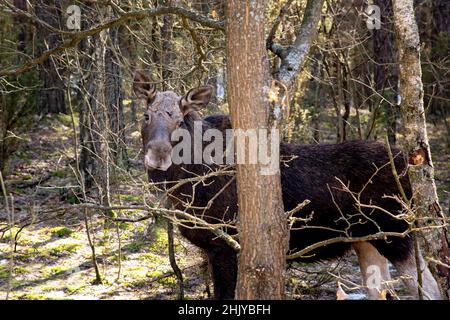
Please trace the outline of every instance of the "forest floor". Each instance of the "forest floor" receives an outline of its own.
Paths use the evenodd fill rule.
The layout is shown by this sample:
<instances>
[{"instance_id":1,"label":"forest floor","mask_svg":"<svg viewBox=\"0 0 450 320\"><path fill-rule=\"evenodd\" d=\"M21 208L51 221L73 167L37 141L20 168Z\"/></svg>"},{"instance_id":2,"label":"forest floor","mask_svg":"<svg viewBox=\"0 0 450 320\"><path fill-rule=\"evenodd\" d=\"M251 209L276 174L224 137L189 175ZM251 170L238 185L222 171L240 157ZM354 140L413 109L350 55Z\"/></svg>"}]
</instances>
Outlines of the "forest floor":
<instances>
[{"instance_id":1,"label":"forest floor","mask_svg":"<svg viewBox=\"0 0 450 320\"><path fill-rule=\"evenodd\" d=\"M0 214L0 298L19 299L177 299L178 286L169 262L166 227L164 221L157 221L148 236L149 221L134 223L123 222L118 225L107 224L104 219L96 216L89 219L102 279L102 284L96 284L91 252L86 231L83 212L62 214L49 220L27 226L22 230L16 228L1 232L11 218L2 208ZM57 115L41 119L24 140L21 147L13 156L9 174L6 178L8 192L14 196L14 221L18 221L31 213L36 215L36 221L50 209L72 203L71 186L78 185L72 170L74 163L73 134L70 116ZM356 257L351 253L336 262L319 263L311 265L295 264L288 270L287 291L289 299L336 299L338 282L342 284L345 291L357 299L364 298ZM207 284L212 287L205 275L205 265L202 252L176 234L175 244L177 261L183 272L185 283L185 299L208 299ZM441 128L430 125L429 136L438 138L431 140L438 189L445 212L448 212L450 184L450 152L443 138L439 136ZM138 204L142 199L141 189L123 183L113 187L122 204ZM140 139L134 128L130 128L131 158L140 160ZM135 167L131 174L145 181L144 172ZM400 298L409 298L400 283L397 287Z\"/></svg>"}]
</instances>

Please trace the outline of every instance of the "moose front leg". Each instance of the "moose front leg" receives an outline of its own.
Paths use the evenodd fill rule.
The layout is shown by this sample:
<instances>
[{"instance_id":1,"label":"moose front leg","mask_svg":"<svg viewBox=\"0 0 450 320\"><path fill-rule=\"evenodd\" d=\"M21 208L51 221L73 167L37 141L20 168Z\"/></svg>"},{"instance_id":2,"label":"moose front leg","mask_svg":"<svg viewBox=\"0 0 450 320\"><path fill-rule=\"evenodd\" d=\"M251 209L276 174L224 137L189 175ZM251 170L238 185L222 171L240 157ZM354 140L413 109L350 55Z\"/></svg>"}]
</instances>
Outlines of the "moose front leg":
<instances>
[{"instance_id":1,"label":"moose front leg","mask_svg":"<svg viewBox=\"0 0 450 320\"><path fill-rule=\"evenodd\" d=\"M388 266L388 260L380 254L378 250L369 242L354 242L352 245L358 257L360 267L364 285L367 289L368 293L368 299L375 300L384 299L383 294L383 290L387 290L387 292L393 290L390 283L391 279Z\"/></svg>"},{"instance_id":2,"label":"moose front leg","mask_svg":"<svg viewBox=\"0 0 450 320\"><path fill-rule=\"evenodd\" d=\"M217 247L207 253L212 272L212 276L214 287L214 299L219 300L229 300L234 299L237 276L237 256L235 251L226 245Z\"/></svg>"}]
</instances>

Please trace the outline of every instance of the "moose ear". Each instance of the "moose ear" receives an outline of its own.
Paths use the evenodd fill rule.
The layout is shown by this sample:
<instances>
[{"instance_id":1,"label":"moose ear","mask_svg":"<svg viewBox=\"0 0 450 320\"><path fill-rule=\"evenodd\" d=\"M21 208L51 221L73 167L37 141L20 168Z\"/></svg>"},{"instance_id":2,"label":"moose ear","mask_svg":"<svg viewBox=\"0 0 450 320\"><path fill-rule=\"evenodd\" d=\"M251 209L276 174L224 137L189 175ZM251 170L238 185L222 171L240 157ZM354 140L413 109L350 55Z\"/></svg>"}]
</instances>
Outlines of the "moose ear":
<instances>
[{"instance_id":1,"label":"moose ear","mask_svg":"<svg viewBox=\"0 0 450 320\"><path fill-rule=\"evenodd\" d=\"M192 89L181 99L181 110L184 116L191 111L197 111L206 106L209 102L211 98L213 91L213 87L208 85Z\"/></svg>"},{"instance_id":2,"label":"moose ear","mask_svg":"<svg viewBox=\"0 0 450 320\"><path fill-rule=\"evenodd\" d=\"M145 74L139 71L138 70L135 74L133 84L133 88L135 95L139 98L146 99L147 101L151 101L156 95L156 86L152 83L151 82L151 78Z\"/></svg>"}]
</instances>

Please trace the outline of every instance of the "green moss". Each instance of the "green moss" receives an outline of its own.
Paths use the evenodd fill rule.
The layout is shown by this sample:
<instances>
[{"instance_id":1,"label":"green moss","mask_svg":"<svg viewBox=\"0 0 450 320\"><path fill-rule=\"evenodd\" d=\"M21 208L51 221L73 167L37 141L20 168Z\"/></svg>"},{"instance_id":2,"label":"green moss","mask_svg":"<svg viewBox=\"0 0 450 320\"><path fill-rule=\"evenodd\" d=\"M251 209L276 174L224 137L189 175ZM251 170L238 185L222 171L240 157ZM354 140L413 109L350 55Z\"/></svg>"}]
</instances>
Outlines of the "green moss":
<instances>
[{"instance_id":1,"label":"green moss","mask_svg":"<svg viewBox=\"0 0 450 320\"><path fill-rule=\"evenodd\" d=\"M163 272L160 270L152 270L154 271L150 271L147 273L147 277L151 278L155 278L159 277L163 275Z\"/></svg>"},{"instance_id":2,"label":"green moss","mask_svg":"<svg viewBox=\"0 0 450 320\"><path fill-rule=\"evenodd\" d=\"M161 226L157 225L154 231L154 239L151 243L150 245L150 249L151 251L162 252L160 253L165 252L168 245L167 233L165 229Z\"/></svg>"},{"instance_id":3,"label":"green moss","mask_svg":"<svg viewBox=\"0 0 450 320\"><path fill-rule=\"evenodd\" d=\"M67 175L67 174L66 170L62 169L59 169L55 171L51 174L55 177L61 178L65 178Z\"/></svg>"},{"instance_id":4,"label":"green moss","mask_svg":"<svg viewBox=\"0 0 450 320\"><path fill-rule=\"evenodd\" d=\"M9 273L10 275L9 271L5 270L0 270L0 280L5 280L9 278Z\"/></svg>"},{"instance_id":5,"label":"green moss","mask_svg":"<svg viewBox=\"0 0 450 320\"><path fill-rule=\"evenodd\" d=\"M67 200L69 204L76 204L80 203L79 199L76 195L72 194L68 195L68 196Z\"/></svg>"},{"instance_id":6,"label":"green moss","mask_svg":"<svg viewBox=\"0 0 450 320\"><path fill-rule=\"evenodd\" d=\"M139 259L146 260L144 261L152 263L156 265L160 265L166 263L167 261L167 257L158 255L151 252L147 252L149 253L140 253L139 255Z\"/></svg>"},{"instance_id":7,"label":"green moss","mask_svg":"<svg viewBox=\"0 0 450 320\"><path fill-rule=\"evenodd\" d=\"M146 244L144 240L145 239L140 238L136 240L123 246L122 249L123 251L134 252L139 252Z\"/></svg>"},{"instance_id":8,"label":"green moss","mask_svg":"<svg viewBox=\"0 0 450 320\"><path fill-rule=\"evenodd\" d=\"M55 257L61 257L68 254L69 253L73 253L82 246L78 245L79 244L62 244L57 246L56 246L49 249L48 252L49 255Z\"/></svg>"},{"instance_id":9,"label":"green moss","mask_svg":"<svg viewBox=\"0 0 450 320\"><path fill-rule=\"evenodd\" d=\"M82 285L80 286L69 286L65 288L64 289L65 292L70 295L74 294L84 289L85 288L89 286L87 285Z\"/></svg>"},{"instance_id":10,"label":"green moss","mask_svg":"<svg viewBox=\"0 0 450 320\"><path fill-rule=\"evenodd\" d=\"M30 271L28 269L20 266L15 266L14 269L14 274L18 275L22 274L26 274Z\"/></svg>"},{"instance_id":11,"label":"green moss","mask_svg":"<svg viewBox=\"0 0 450 320\"><path fill-rule=\"evenodd\" d=\"M48 299L44 294L40 293L35 293L31 292L33 293L27 293L22 295L18 297L18 299L23 300L48 300Z\"/></svg>"},{"instance_id":12,"label":"green moss","mask_svg":"<svg viewBox=\"0 0 450 320\"><path fill-rule=\"evenodd\" d=\"M5 242L9 242L11 239L11 234L13 239L14 238L16 234L20 229L16 227L14 227L7 231L6 231L2 239Z\"/></svg>"},{"instance_id":13,"label":"green moss","mask_svg":"<svg viewBox=\"0 0 450 320\"><path fill-rule=\"evenodd\" d=\"M73 230L69 229L71 228L63 227L54 227L49 230L52 235L55 235L61 238L69 236L73 233Z\"/></svg>"},{"instance_id":14,"label":"green moss","mask_svg":"<svg viewBox=\"0 0 450 320\"><path fill-rule=\"evenodd\" d=\"M72 118L70 114L64 114L60 113L55 115L56 119L62 124L68 127L72 127ZM74 115L74 118L75 126L78 126L78 117L75 113Z\"/></svg>"},{"instance_id":15,"label":"green moss","mask_svg":"<svg viewBox=\"0 0 450 320\"><path fill-rule=\"evenodd\" d=\"M29 292L31 293L26 293L17 297L18 299L23 300L71 300L70 298L60 297L52 297L47 294L46 294L39 292Z\"/></svg>"},{"instance_id":16,"label":"green moss","mask_svg":"<svg viewBox=\"0 0 450 320\"><path fill-rule=\"evenodd\" d=\"M84 239L83 236L84 238L84 234L82 233L73 232L71 235L71 238L79 240Z\"/></svg>"},{"instance_id":17,"label":"green moss","mask_svg":"<svg viewBox=\"0 0 450 320\"><path fill-rule=\"evenodd\" d=\"M127 282L123 282L123 286L129 288L136 289L140 289L145 287L148 286L148 279L139 279L141 280Z\"/></svg>"},{"instance_id":18,"label":"green moss","mask_svg":"<svg viewBox=\"0 0 450 320\"><path fill-rule=\"evenodd\" d=\"M131 224L126 222L120 222L118 225L121 230L126 230L130 229Z\"/></svg>"},{"instance_id":19,"label":"green moss","mask_svg":"<svg viewBox=\"0 0 450 320\"><path fill-rule=\"evenodd\" d=\"M31 173L25 172L16 171L15 173L14 171L14 175L20 178L20 179L17 180L30 180L34 177L30 174Z\"/></svg>"},{"instance_id":20,"label":"green moss","mask_svg":"<svg viewBox=\"0 0 450 320\"><path fill-rule=\"evenodd\" d=\"M137 231L135 232L141 233L145 232L145 231L147 227L147 225L143 224L139 224L137 225L133 225L134 229L135 230Z\"/></svg>"},{"instance_id":21,"label":"green moss","mask_svg":"<svg viewBox=\"0 0 450 320\"><path fill-rule=\"evenodd\" d=\"M120 197L122 201L131 202L137 202L141 203L143 199L142 196L143 195L136 195L126 194L124 195L120 195Z\"/></svg>"},{"instance_id":22,"label":"green moss","mask_svg":"<svg viewBox=\"0 0 450 320\"><path fill-rule=\"evenodd\" d=\"M60 266L61 265L55 265L57 266L46 267L42 269L41 270L40 272L43 277L50 277L62 274L68 272L69 270L68 268ZM52 285L51 287L47 287L46 291L47 290L49 291L55 289Z\"/></svg>"},{"instance_id":23,"label":"green moss","mask_svg":"<svg viewBox=\"0 0 450 320\"><path fill-rule=\"evenodd\" d=\"M107 239L98 239L96 243L98 247L99 246L103 246L107 245L108 241Z\"/></svg>"},{"instance_id":24,"label":"green moss","mask_svg":"<svg viewBox=\"0 0 450 320\"><path fill-rule=\"evenodd\" d=\"M176 284L177 282L176 277L174 276L170 276L162 278L157 281L158 283L164 286L172 286Z\"/></svg>"},{"instance_id":25,"label":"green moss","mask_svg":"<svg viewBox=\"0 0 450 320\"><path fill-rule=\"evenodd\" d=\"M24 248L19 251L21 252L17 252L14 259L15 259L16 262L29 263L31 259L32 259L39 255L39 251L35 248Z\"/></svg>"},{"instance_id":26,"label":"green moss","mask_svg":"<svg viewBox=\"0 0 450 320\"><path fill-rule=\"evenodd\" d=\"M119 254L117 253L110 257L110 261L113 262L117 262L119 259ZM121 257L121 261L125 261L129 260L129 257L125 254L122 251Z\"/></svg>"}]
</instances>

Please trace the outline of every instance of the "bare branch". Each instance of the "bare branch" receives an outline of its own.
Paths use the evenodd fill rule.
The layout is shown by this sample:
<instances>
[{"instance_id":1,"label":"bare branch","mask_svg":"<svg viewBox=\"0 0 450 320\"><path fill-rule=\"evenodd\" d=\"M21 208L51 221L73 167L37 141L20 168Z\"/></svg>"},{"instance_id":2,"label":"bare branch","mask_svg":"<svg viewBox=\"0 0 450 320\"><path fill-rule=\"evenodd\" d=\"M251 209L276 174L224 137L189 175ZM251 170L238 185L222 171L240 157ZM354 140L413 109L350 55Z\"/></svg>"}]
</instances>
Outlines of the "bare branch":
<instances>
[{"instance_id":1,"label":"bare branch","mask_svg":"<svg viewBox=\"0 0 450 320\"><path fill-rule=\"evenodd\" d=\"M186 222L195 224L194 228L204 228L212 232L213 234L222 239L238 253L240 250L240 244L228 234L221 229L225 224L211 224L202 219L181 210L174 210L162 208L153 208L146 206L105 206L87 203L84 203L76 205L72 205L72 207L101 210L101 211L122 210L141 210L150 212L152 215L144 216L135 220L131 220L127 218L113 218L103 215L106 218L119 222L135 222L144 220L150 218L154 214L159 214L172 221L179 224L181 223L176 219L184 219ZM233 227L230 225L225 225L228 227Z\"/></svg>"},{"instance_id":2,"label":"bare branch","mask_svg":"<svg viewBox=\"0 0 450 320\"><path fill-rule=\"evenodd\" d=\"M399 176L396 169L395 165L394 156L393 156L388 136L386 136L386 147L388 154L391 166L392 173L395 179L397 185L404 201L409 202L400 180ZM401 153L398 153L395 157L396 157Z\"/></svg>"},{"instance_id":3,"label":"bare branch","mask_svg":"<svg viewBox=\"0 0 450 320\"><path fill-rule=\"evenodd\" d=\"M211 19L195 12L181 7L168 7L164 6L153 9L148 9L136 11L131 11L124 14L107 22L90 29L78 32L67 32L60 29L58 32L69 38L64 43L57 47L44 51L40 56L30 60L19 66L12 69L2 70L0 72L0 76L10 76L19 74L29 70L36 65L41 64L51 56L77 46L85 38L98 34L103 30L122 25L132 20L135 21L157 16L171 14L177 15L199 23L207 27L224 31L224 22Z\"/></svg>"},{"instance_id":4,"label":"bare branch","mask_svg":"<svg viewBox=\"0 0 450 320\"><path fill-rule=\"evenodd\" d=\"M203 61L207 59L206 55L202 47L202 41L199 37L197 33L195 31L190 25L188 19L184 17L182 17L182 24L185 29L189 32L193 41L197 52L199 56L199 58L197 64L198 68L203 72L208 72L207 68L203 65Z\"/></svg>"},{"instance_id":5,"label":"bare branch","mask_svg":"<svg viewBox=\"0 0 450 320\"><path fill-rule=\"evenodd\" d=\"M282 58L284 58L284 54L286 50L283 47L273 43L275 35L276 32L280 24L282 19L291 5L293 1L294 0L287 0L281 9L279 14L273 24L266 41L266 48L271 51L278 56Z\"/></svg>"},{"instance_id":6,"label":"bare branch","mask_svg":"<svg viewBox=\"0 0 450 320\"><path fill-rule=\"evenodd\" d=\"M317 26L320 19L322 7L323 7L323 0L308 0L299 32L293 45L288 48L285 56L282 60L280 68L274 76L288 88L291 87L300 71L305 61L310 48L315 38L317 31Z\"/></svg>"},{"instance_id":7,"label":"bare branch","mask_svg":"<svg viewBox=\"0 0 450 320\"><path fill-rule=\"evenodd\" d=\"M315 243L299 251L292 254L289 254L285 257L290 260L291 260L303 257L308 253L318 248L332 244L337 243L350 243L362 241L376 240L380 240L385 239L392 236L400 237L404 237L411 231L409 230L402 233L394 232L381 232L374 234L366 236L360 237L338 237L325 240Z\"/></svg>"}]
</instances>

